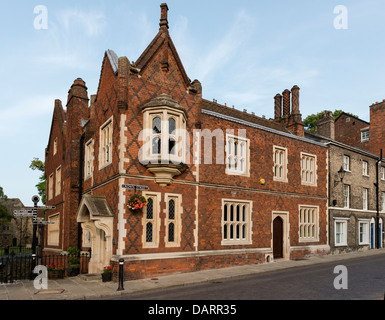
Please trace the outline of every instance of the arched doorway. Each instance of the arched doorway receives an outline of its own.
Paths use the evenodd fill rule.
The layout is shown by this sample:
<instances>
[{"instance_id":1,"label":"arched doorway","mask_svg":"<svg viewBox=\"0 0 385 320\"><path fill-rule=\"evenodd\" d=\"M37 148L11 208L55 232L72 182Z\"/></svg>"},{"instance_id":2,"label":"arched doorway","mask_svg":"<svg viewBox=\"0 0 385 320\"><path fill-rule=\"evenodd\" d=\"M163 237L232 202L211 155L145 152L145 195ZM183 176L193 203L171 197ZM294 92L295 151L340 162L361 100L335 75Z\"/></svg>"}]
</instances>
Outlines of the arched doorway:
<instances>
[{"instance_id":1,"label":"arched doorway","mask_svg":"<svg viewBox=\"0 0 385 320\"><path fill-rule=\"evenodd\" d=\"M278 216L274 219L273 224L273 253L274 259L284 258L283 247L283 236L284 232L283 227L283 222L282 218Z\"/></svg>"},{"instance_id":2,"label":"arched doorway","mask_svg":"<svg viewBox=\"0 0 385 320\"><path fill-rule=\"evenodd\" d=\"M112 243L113 221L113 214L105 198L105 197L85 195L80 204L77 216L77 222L81 223L82 228L84 233L88 231L91 236L91 253L92 255L89 264L89 268L88 272L91 274L96 273L101 273L104 267L110 264L110 260L112 256Z\"/></svg>"}]
</instances>

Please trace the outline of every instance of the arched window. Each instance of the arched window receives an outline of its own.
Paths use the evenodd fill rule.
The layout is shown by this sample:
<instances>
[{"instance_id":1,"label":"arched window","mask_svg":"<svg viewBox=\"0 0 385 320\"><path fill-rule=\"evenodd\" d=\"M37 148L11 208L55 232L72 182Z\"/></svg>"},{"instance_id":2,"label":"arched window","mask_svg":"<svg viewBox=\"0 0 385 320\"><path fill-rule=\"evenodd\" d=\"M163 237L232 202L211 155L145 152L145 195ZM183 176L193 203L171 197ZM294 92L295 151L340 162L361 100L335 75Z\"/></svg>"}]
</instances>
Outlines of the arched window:
<instances>
[{"instance_id":1,"label":"arched window","mask_svg":"<svg viewBox=\"0 0 385 320\"><path fill-rule=\"evenodd\" d=\"M153 120L152 127L154 135L155 134L160 134L161 132L161 118L159 117L155 117Z\"/></svg>"},{"instance_id":2,"label":"arched window","mask_svg":"<svg viewBox=\"0 0 385 320\"><path fill-rule=\"evenodd\" d=\"M168 218L169 222L168 227L168 241L171 242L175 242L175 202L172 198L170 201L169 199L168 210Z\"/></svg>"},{"instance_id":3,"label":"arched window","mask_svg":"<svg viewBox=\"0 0 385 320\"><path fill-rule=\"evenodd\" d=\"M150 198L148 199L148 203L146 207L146 221L147 219L146 228L146 242L148 243L152 243L153 241L153 232L154 234L153 225L153 221L154 217L153 210L154 206L153 205L153 200L154 199Z\"/></svg>"}]
</instances>

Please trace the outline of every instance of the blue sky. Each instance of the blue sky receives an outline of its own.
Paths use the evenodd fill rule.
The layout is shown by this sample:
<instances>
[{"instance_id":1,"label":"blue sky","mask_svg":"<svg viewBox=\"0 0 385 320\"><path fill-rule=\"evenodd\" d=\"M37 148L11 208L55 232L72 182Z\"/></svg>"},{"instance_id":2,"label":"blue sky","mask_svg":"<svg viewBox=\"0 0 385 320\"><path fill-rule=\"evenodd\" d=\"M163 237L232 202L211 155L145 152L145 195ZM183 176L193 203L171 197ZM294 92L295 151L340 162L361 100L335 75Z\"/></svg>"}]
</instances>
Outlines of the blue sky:
<instances>
[{"instance_id":1,"label":"blue sky","mask_svg":"<svg viewBox=\"0 0 385 320\"><path fill-rule=\"evenodd\" d=\"M340 109L355 114L369 122L369 105L385 98L384 76L385 72L385 43L383 39L385 32L385 2L381 0L318 0L306 1L216 0L202 1L168 0L170 32L190 80L198 79L203 85L203 98L254 112L260 116L273 117L273 97L294 85L300 86L300 106L303 117L327 109L331 110ZM65 107L69 88L76 78L81 77L87 84L89 95L96 94L104 52L111 48L119 56L127 56L132 62L137 59L158 32L161 1L148 0L140 1L121 0L43 1L20 0L3 3L0 21L0 75L0 136L1 142L0 183L8 197L21 199L25 205L32 205L31 198L37 192L35 186L40 174L28 168L34 156L44 160L44 152L47 144L55 99L60 99ZM337 5L343 5L348 11L348 29L335 29L334 22L339 15L333 12ZM34 23L37 16L33 11L37 5L44 5L47 10L47 29L36 30Z\"/></svg>"}]
</instances>

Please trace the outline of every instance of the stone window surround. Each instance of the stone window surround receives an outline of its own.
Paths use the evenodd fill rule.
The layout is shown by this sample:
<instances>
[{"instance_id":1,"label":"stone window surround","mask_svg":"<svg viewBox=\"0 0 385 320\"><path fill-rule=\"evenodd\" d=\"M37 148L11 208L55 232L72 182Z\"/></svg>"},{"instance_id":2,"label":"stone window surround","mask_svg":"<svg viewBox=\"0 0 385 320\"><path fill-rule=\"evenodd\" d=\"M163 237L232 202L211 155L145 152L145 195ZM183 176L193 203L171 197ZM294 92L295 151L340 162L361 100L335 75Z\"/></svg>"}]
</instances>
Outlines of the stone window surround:
<instances>
[{"instance_id":1,"label":"stone window surround","mask_svg":"<svg viewBox=\"0 0 385 320\"><path fill-rule=\"evenodd\" d=\"M225 172L227 175L231 175L244 176L249 177L250 175L250 139L248 139L244 137L238 136L234 136L236 135L226 133L226 142L225 147L226 153L225 162L226 164L225 169L226 167ZM239 154L240 150L237 151L237 156L241 159L239 160L244 160L244 167L243 171L233 169L233 168L229 169L229 157L233 157L235 156L233 150L233 143L231 147L231 152L229 152L228 145L231 140L237 141L239 146L240 142L244 144L244 151L243 149L244 155L242 156Z\"/></svg>"},{"instance_id":2,"label":"stone window surround","mask_svg":"<svg viewBox=\"0 0 385 320\"><path fill-rule=\"evenodd\" d=\"M160 217L160 209L161 193L157 192L143 192L142 194L146 199L153 198L153 217L151 221L147 219L147 207L144 207L143 210L142 227L143 225L142 240L143 248L159 248L159 229L161 224ZM153 227L152 242L147 242L146 237L146 227L149 222L151 222Z\"/></svg>"},{"instance_id":3,"label":"stone window surround","mask_svg":"<svg viewBox=\"0 0 385 320\"><path fill-rule=\"evenodd\" d=\"M84 180L86 180L92 177L93 170L94 150L94 141L95 140L91 139L87 141L85 145L85 154L84 167L85 165L84 172Z\"/></svg>"},{"instance_id":4,"label":"stone window surround","mask_svg":"<svg viewBox=\"0 0 385 320\"><path fill-rule=\"evenodd\" d=\"M315 155L301 152L301 184L304 185L313 186L317 186L318 175L317 174L318 171L317 156ZM310 182L305 180L303 174L303 173L305 169L303 167L303 162L304 158L309 158L313 160L313 168L307 171L312 171L313 173L313 178Z\"/></svg>"},{"instance_id":5,"label":"stone window surround","mask_svg":"<svg viewBox=\"0 0 385 320\"><path fill-rule=\"evenodd\" d=\"M222 209L221 228L221 232L222 238L221 245L225 246L230 245L248 245L252 244L252 208L253 202L248 200L224 199L222 199L222 206L221 211ZM245 225L245 233L246 231L245 239L241 240L237 239L224 239L224 235L223 231L226 223L224 220L224 207L229 204L233 204L238 205L245 206L246 210ZM233 224L233 226L236 222L235 220L232 222L228 220L227 224ZM230 215L229 211L227 214ZM236 214L234 212L234 217Z\"/></svg>"},{"instance_id":6,"label":"stone window surround","mask_svg":"<svg viewBox=\"0 0 385 320\"><path fill-rule=\"evenodd\" d=\"M100 170L112 164L112 160L113 132L113 117L110 117L109 119L100 126L99 133L99 170ZM106 153L105 147L108 147L109 156L107 160L106 158ZM106 131L109 126L108 135L108 137L105 137ZM107 140L107 145L106 142L106 138Z\"/></svg>"},{"instance_id":7,"label":"stone window surround","mask_svg":"<svg viewBox=\"0 0 385 320\"><path fill-rule=\"evenodd\" d=\"M319 206L305 205L299 205L299 235L299 242L318 242L319 240ZM314 221L305 221L309 219L304 217L302 222L301 220L301 210L315 210L314 213ZM301 237L301 233L300 231L302 227L306 227L307 225L311 225L313 226L312 235L311 237Z\"/></svg>"},{"instance_id":8,"label":"stone window surround","mask_svg":"<svg viewBox=\"0 0 385 320\"><path fill-rule=\"evenodd\" d=\"M273 169L273 179L274 181L283 182L288 182L288 149L283 147L273 145L273 164L274 162ZM275 171L276 166L282 166L282 177L276 176ZM276 153L277 155L280 151L283 154L282 163L276 163L275 158L276 160Z\"/></svg>"},{"instance_id":9,"label":"stone window surround","mask_svg":"<svg viewBox=\"0 0 385 320\"><path fill-rule=\"evenodd\" d=\"M165 232L165 247L180 247L181 241L181 235L182 225L181 216L183 211L182 202L182 195L176 194L166 193L165 196L166 209L165 214L165 220L164 224L166 229ZM175 203L175 219L169 221L169 204L172 199ZM174 222L174 242L169 242L169 224Z\"/></svg>"}]
</instances>

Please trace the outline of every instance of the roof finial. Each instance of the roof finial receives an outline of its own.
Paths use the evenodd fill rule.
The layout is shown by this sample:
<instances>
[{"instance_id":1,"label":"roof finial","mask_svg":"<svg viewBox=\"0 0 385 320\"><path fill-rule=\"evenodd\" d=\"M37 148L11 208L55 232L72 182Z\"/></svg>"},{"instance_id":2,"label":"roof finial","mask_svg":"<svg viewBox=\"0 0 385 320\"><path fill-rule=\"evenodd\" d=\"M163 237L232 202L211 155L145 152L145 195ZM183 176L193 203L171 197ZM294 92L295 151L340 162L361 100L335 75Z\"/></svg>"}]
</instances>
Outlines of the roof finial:
<instances>
[{"instance_id":1,"label":"roof finial","mask_svg":"<svg viewBox=\"0 0 385 320\"><path fill-rule=\"evenodd\" d=\"M160 27L166 27L167 29L169 28L168 23L168 7L166 3L162 3L160 6L161 8L161 12Z\"/></svg>"}]
</instances>

